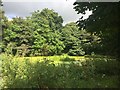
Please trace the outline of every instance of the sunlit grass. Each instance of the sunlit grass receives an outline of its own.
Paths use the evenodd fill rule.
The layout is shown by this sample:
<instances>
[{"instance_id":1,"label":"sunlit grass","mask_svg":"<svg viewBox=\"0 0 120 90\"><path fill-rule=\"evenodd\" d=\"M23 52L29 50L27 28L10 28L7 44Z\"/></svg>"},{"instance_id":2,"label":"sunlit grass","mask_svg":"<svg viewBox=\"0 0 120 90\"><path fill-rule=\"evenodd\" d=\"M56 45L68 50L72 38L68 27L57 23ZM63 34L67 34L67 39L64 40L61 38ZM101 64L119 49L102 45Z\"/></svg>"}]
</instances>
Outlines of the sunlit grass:
<instances>
[{"instance_id":1,"label":"sunlit grass","mask_svg":"<svg viewBox=\"0 0 120 90\"><path fill-rule=\"evenodd\" d=\"M27 57L21 57L17 56L13 57L12 56L2 55L4 56L0 56L1 59L1 57L7 61L5 62L8 66L10 63L10 67L13 69L10 69L12 72L12 70L16 70L16 72L21 72L21 74L17 73L18 75L22 76L23 73L24 75L23 71L26 73L30 73L27 75L30 75L33 69L34 71L38 69L40 73L41 71L42 70L43 75L46 71L48 74L47 78L48 77L52 75L56 75L57 72L58 73L63 73L64 69L66 70L68 70L69 73L73 73L74 71L78 69L77 66L78 64L76 63L88 60L90 60L94 59L94 63L92 60L92 64L93 62L96 68L93 67L94 71L95 69L95 74L93 71L93 75L95 75L91 78L89 77L85 79L78 78L77 80L76 80L66 79L67 78L65 75L65 77L64 80L66 80L66 87L70 87L69 83L74 86L70 86L72 87L77 86L75 87L84 88L114 88L118 87L118 77L117 73L119 68L118 63L116 60L110 60L107 58L100 56L102 57L94 57L78 56L70 56L66 55L54 56L45 56ZM54 69L57 68L61 65L58 64L64 65L65 64L67 66L71 65L70 63L75 61L76 65L75 63L76 66L69 69L65 69L67 67L62 67L58 70ZM62 76L61 77L58 77L59 81L58 81L60 85L63 85L64 88L64 83L60 83L61 82L63 81ZM46 66L43 65L46 69L40 69L41 65L44 60L46 65ZM30 69L32 70L30 72L26 71L26 72L23 70L27 70L26 68ZM74 76L73 74L70 74L75 77L78 77L75 71ZM54 64L55 66L54 68L50 66L50 65ZM72 80L73 80L74 84L76 81L76 85L72 84ZM89 67L90 73L92 72L91 69L93 69ZM51 68L52 69L47 68L47 65ZM84 74L86 75L90 74L89 73L89 71L86 72L89 74ZM49 83L49 79L50 78L46 79ZM29 61L31 66L31 67L29 67ZM91 65L89 61L88 66ZM34 68L34 65L39 65L37 66ZM69 70L72 70L72 72L69 72ZM67 71L65 71L65 74L66 75ZM30 68L32 67L33 67L32 69ZM39 73L35 73L38 74L40 74ZM18 66L17 68L15 67ZM31 76L32 77L35 75ZM27 61L28 59L28 63ZM9 67L8 69L9 71ZM85 70L86 71L86 67ZM78 70L77 72L79 72ZM53 73L51 73L52 71ZM10 74L9 72L8 74ZM55 74L53 74L54 72ZM11 75L13 75L12 73ZM64 74L63 76L64 78ZM45 80L44 82L46 82ZM67 59L69 60L66 60ZM67 61L64 61L65 60ZM46 63L47 62L49 63ZM20 69L17 69L18 68ZM80 72L81 74L81 71ZM46 77L46 74L45 75ZM71 81L68 81L69 80Z\"/></svg>"},{"instance_id":2,"label":"sunlit grass","mask_svg":"<svg viewBox=\"0 0 120 90\"><path fill-rule=\"evenodd\" d=\"M60 61L63 59L67 57L68 58L76 60L85 61L86 57L85 59L85 56L64 56L60 55L62 56L42 56L28 57L17 57L14 59L18 58L16 59L23 60L28 59L33 63L37 61L41 62L45 60L50 60L48 61L54 62L54 64L62 63L66 63L68 62ZM68 64L70 62L69 60Z\"/></svg>"}]
</instances>

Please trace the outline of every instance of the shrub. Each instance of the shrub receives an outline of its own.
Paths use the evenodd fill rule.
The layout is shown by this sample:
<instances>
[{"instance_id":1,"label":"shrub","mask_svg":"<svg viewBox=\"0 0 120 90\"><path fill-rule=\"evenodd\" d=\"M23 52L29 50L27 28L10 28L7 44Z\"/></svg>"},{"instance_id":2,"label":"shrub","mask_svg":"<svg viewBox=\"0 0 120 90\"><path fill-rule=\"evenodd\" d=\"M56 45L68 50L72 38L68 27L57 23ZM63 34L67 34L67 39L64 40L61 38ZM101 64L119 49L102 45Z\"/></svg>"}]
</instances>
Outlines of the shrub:
<instances>
[{"instance_id":1,"label":"shrub","mask_svg":"<svg viewBox=\"0 0 120 90\"><path fill-rule=\"evenodd\" d=\"M119 73L120 67L119 69L120 62L116 59L112 57L108 56L99 55L87 56L89 55L85 56L87 58L93 61L94 67L95 65L95 70L96 74L100 74L113 75L118 75Z\"/></svg>"},{"instance_id":2,"label":"shrub","mask_svg":"<svg viewBox=\"0 0 120 90\"><path fill-rule=\"evenodd\" d=\"M100 74L113 75L118 75L120 69L119 66L120 63L117 61L112 59L106 58L101 58L103 57L99 58L94 58L94 60L93 61L96 68L95 69L96 74Z\"/></svg>"},{"instance_id":3,"label":"shrub","mask_svg":"<svg viewBox=\"0 0 120 90\"><path fill-rule=\"evenodd\" d=\"M74 61L76 59L72 58L66 57L64 58L59 59L62 61Z\"/></svg>"}]
</instances>

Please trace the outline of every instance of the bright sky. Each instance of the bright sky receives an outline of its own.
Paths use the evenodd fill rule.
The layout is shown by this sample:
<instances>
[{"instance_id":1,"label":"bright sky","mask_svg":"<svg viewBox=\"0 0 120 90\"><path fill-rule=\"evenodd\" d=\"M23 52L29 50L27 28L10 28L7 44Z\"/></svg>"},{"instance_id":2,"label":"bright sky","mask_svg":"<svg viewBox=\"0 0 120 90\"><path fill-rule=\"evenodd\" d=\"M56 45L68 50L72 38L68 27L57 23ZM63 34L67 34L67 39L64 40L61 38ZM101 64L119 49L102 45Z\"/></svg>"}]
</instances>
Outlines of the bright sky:
<instances>
[{"instance_id":1,"label":"bright sky","mask_svg":"<svg viewBox=\"0 0 120 90\"><path fill-rule=\"evenodd\" d=\"M71 22L75 22L82 16L81 14L77 14L77 12L72 8L74 7L73 4L76 0L2 0L4 5L3 8L5 12L5 15L10 19L16 16L22 16L20 17L30 16L30 13L36 10L41 10L45 8L53 9L56 12L63 17L64 22L63 25L65 25L67 23ZM84 19L88 17L91 13L90 11L87 11L87 13L84 17Z\"/></svg>"}]
</instances>

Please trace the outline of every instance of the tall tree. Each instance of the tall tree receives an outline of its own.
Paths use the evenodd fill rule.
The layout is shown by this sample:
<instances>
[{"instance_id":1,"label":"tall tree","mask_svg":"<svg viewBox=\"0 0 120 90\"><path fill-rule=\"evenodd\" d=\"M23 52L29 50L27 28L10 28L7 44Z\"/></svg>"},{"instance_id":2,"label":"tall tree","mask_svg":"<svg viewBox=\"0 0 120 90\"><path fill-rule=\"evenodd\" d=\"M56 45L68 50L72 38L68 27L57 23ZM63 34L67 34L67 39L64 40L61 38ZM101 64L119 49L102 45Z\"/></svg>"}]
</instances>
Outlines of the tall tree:
<instances>
[{"instance_id":1,"label":"tall tree","mask_svg":"<svg viewBox=\"0 0 120 90\"><path fill-rule=\"evenodd\" d=\"M74 22L70 22L72 23L67 24L63 27L62 31L61 35L62 33L62 38L61 38L64 43L65 46L64 53L68 53L70 55L84 55L85 51L84 53L83 49L81 45L81 41L79 39L80 35L80 31L77 26Z\"/></svg>"},{"instance_id":2,"label":"tall tree","mask_svg":"<svg viewBox=\"0 0 120 90\"><path fill-rule=\"evenodd\" d=\"M2 43L2 22L1 22L3 14L2 5L2 1L0 0L0 53L2 50L1 51Z\"/></svg>"},{"instance_id":3,"label":"tall tree","mask_svg":"<svg viewBox=\"0 0 120 90\"><path fill-rule=\"evenodd\" d=\"M64 49L64 45L62 41L60 40L60 36L58 35L60 35L59 31L62 29L62 25L63 21L62 17L58 15L59 14L53 11L54 10L50 10L46 8L41 11L38 10L32 13L31 20L33 24L34 42L34 43L33 47L36 48L36 52L37 52L42 55L49 55L60 54L63 49Z\"/></svg>"},{"instance_id":4,"label":"tall tree","mask_svg":"<svg viewBox=\"0 0 120 90\"><path fill-rule=\"evenodd\" d=\"M18 49L16 48L20 47L24 45L30 47L32 46L32 32L30 26L31 26L27 19L24 19L20 17L16 17L14 18L10 21L8 21L8 25L7 23L6 28L4 28L4 35L3 42L5 46L4 48L8 47L7 46L7 45L12 44L12 45L14 48L12 49Z\"/></svg>"},{"instance_id":5,"label":"tall tree","mask_svg":"<svg viewBox=\"0 0 120 90\"><path fill-rule=\"evenodd\" d=\"M105 54L114 55L118 55L119 51L120 51L120 47L118 46L120 46L118 42L119 42L119 26L120 20L119 18L120 2L113 2L115 3L107 2L79 2L79 0L74 3L75 7L73 8L79 13L85 14L85 11L89 9L90 10L92 10L93 14L89 16L90 17L84 20L81 18L78 22L78 24L80 28L84 28L88 31L93 32L100 36L102 41L101 44L101 45L103 49L102 53Z\"/></svg>"},{"instance_id":6,"label":"tall tree","mask_svg":"<svg viewBox=\"0 0 120 90\"><path fill-rule=\"evenodd\" d=\"M3 10L3 4L1 0L0 1L0 49L1 47L2 51L5 51L3 50L4 46L3 42L4 34L4 29L7 28L8 23L8 19L7 18L4 14L5 12Z\"/></svg>"},{"instance_id":7,"label":"tall tree","mask_svg":"<svg viewBox=\"0 0 120 90\"><path fill-rule=\"evenodd\" d=\"M64 53L68 53L70 55L80 55L91 54L94 50L92 49L96 48L93 46L97 45L98 41L99 38L95 35L93 35L90 33L89 33L84 29L79 30L79 29L76 23L72 22L67 24L63 27L61 34L62 34L62 38L61 39L64 43L65 46Z\"/></svg>"}]
</instances>

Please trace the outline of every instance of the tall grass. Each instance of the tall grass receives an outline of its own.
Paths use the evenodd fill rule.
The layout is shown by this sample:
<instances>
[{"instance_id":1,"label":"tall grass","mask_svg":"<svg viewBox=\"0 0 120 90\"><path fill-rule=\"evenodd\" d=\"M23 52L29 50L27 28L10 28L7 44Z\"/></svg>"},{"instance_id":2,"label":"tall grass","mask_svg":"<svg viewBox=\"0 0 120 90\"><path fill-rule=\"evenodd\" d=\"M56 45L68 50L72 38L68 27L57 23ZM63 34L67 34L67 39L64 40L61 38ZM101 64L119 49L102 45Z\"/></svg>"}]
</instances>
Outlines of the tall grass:
<instances>
[{"instance_id":1,"label":"tall grass","mask_svg":"<svg viewBox=\"0 0 120 90\"><path fill-rule=\"evenodd\" d=\"M2 61L2 82L1 87L4 88L86 88L111 87L118 87L118 78L117 73L119 68L117 66L117 62L115 61L109 61L108 60L109 64L104 62L107 62L101 58L100 60L93 58L95 59L89 59L87 58L84 62L79 60L78 61L74 60L71 60L68 56L66 61L65 59L67 58L65 56L63 61L62 59L61 61L62 63L55 64L54 60L48 60L51 58L38 59L33 62L32 63L30 58L23 58L23 59L16 57L10 56L12 55L2 54L4 55L0 55L0 61ZM106 67L110 68L111 72L107 72L110 70ZM116 65L116 67L115 68L112 64ZM65 63L67 62L65 61L69 62L70 63Z\"/></svg>"}]
</instances>

